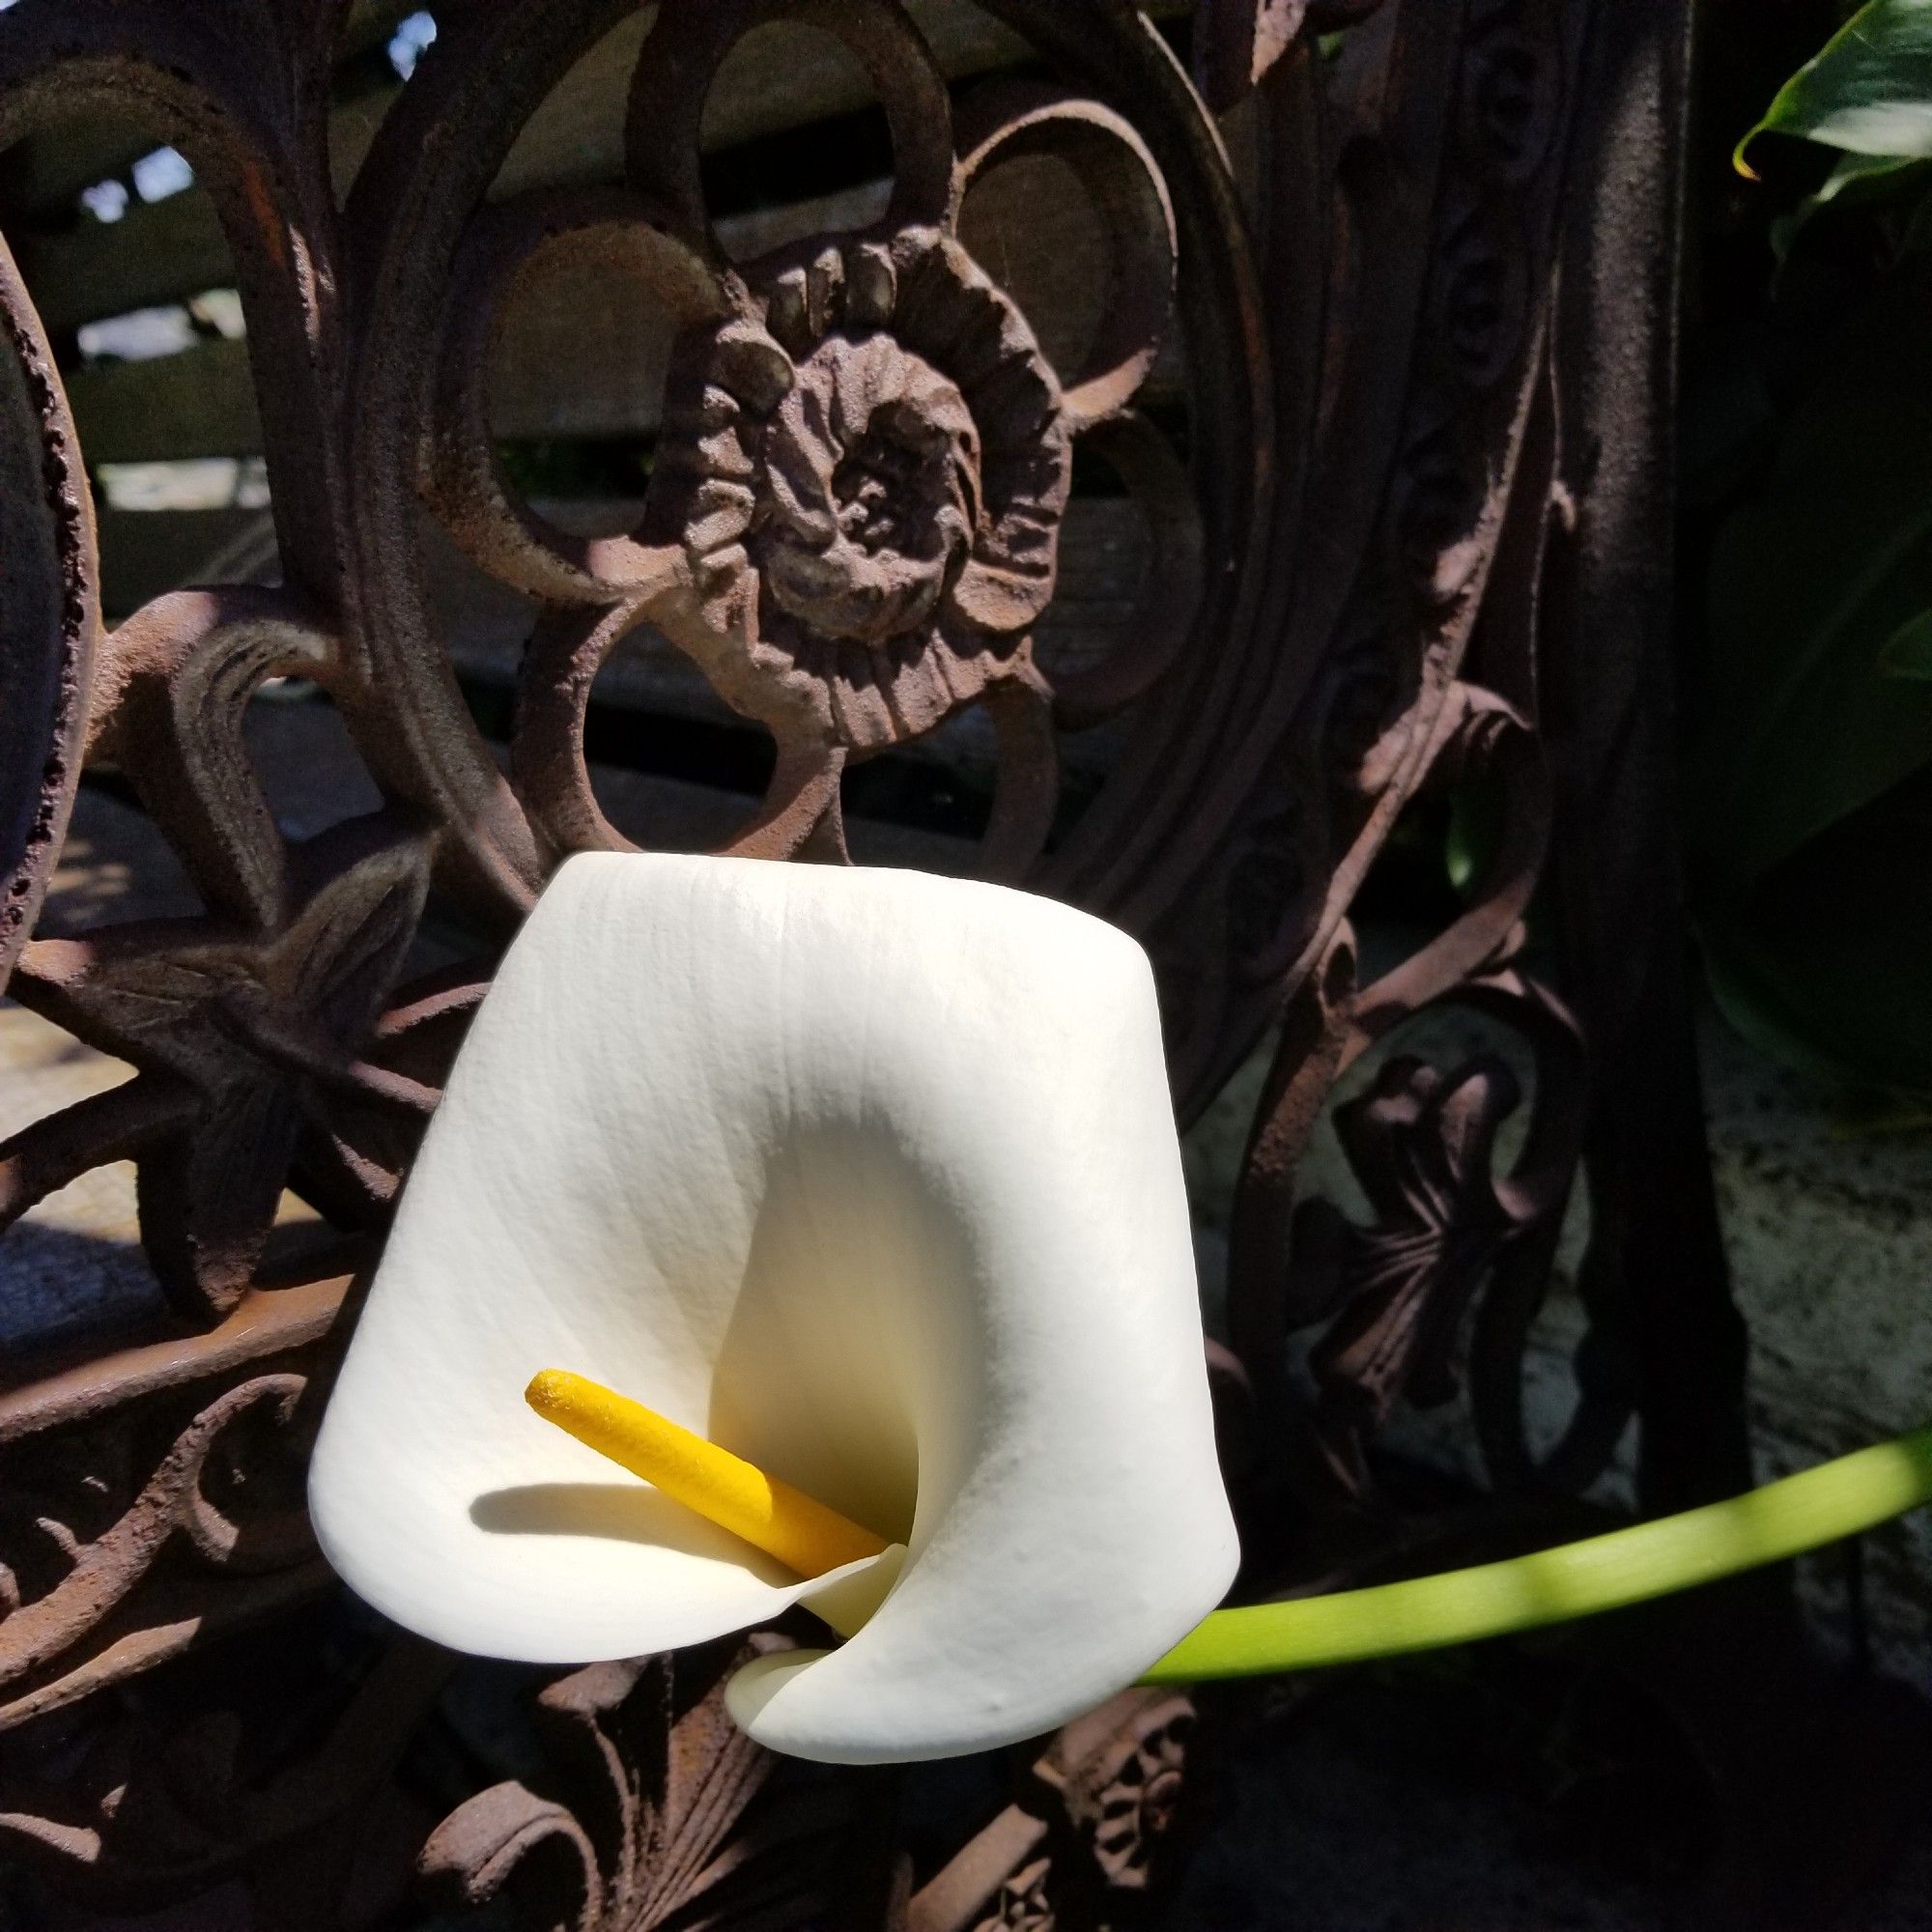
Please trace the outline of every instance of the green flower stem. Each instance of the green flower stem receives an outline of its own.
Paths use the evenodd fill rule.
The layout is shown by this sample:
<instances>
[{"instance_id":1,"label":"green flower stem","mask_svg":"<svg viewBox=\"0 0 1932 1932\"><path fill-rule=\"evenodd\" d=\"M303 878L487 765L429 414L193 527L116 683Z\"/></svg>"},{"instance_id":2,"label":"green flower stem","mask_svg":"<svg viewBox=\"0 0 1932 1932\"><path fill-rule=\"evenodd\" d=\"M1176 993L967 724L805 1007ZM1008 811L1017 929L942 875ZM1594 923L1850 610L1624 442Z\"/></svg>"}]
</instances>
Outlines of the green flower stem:
<instances>
[{"instance_id":1,"label":"green flower stem","mask_svg":"<svg viewBox=\"0 0 1932 1932\"><path fill-rule=\"evenodd\" d=\"M1705 1584L1861 1534L1932 1499L1932 1428L1760 1488L1743 1496L1510 1560L1380 1586L1213 1612L1141 1680L1160 1684L1244 1677L1354 1662L1453 1645L1586 1617Z\"/></svg>"}]
</instances>

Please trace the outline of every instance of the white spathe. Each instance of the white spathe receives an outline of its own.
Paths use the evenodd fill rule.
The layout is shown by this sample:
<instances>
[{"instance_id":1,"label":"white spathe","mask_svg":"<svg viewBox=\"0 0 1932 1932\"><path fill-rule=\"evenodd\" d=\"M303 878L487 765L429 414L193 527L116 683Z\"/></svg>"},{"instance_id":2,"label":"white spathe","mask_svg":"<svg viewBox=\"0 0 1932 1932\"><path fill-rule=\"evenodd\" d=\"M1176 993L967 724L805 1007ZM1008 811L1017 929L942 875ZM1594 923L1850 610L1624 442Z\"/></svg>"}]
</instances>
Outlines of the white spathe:
<instances>
[{"instance_id":1,"label":"white spathe","mask_svg":"<svg viewBox=\"0 0 1932 1932\"><path fill-rule=\"evenodd\" d=\"M399 1623L459 1651L558 1664L659 1652L748 1628L818 1592L527 1411L523 1387L543 1367L587 1374L750 1459L905 1548L838 1574L848 1643L762 1660L733 1681L729 1708L761 1744L841 1763L925 1758L997 1747L1051 1729L1129 1683L1218 1603L1238 1554L1215 1456L1187 1211L1149 963L1116 928L1045 898L917 873L656 855L593 855L564 865L502 962L428 1133L321 1430L309 1492L321 1546L352 1588Z\"/></svg>"}]
</instances>

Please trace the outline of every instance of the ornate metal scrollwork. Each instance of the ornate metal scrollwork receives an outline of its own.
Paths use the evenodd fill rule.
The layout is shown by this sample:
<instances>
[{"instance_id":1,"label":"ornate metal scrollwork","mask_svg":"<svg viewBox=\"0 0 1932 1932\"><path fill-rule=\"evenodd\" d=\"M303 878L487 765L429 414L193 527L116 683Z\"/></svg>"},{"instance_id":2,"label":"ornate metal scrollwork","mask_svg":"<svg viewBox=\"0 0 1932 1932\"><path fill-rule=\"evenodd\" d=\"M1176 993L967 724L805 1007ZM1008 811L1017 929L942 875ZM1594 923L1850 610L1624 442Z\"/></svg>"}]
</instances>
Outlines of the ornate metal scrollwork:
<instances>
[{"instance_id":1,"label":"ornate metal scrollwork","mask_svg":"<svg viewBox=\"0 0 1932 1932\"><path fill-rule=\"evenodd\" d=\"M962 718L982 718L998 780L982 838L947 862L1072 898L1143 935L1159 968L1182 1108L1194 1112L1274 1025L1282 1032L1235 1212L1232 1350L1215 1351L1258 1575L1286 1564L1283 1463L1316 1517L1365 1505L1377 1431L1399 1402L1445 1398L1454 1341L1473 1325L1474 1428L1500 1491L1577 1487L1603 1463L1631 1402L1605 1350L1585 1360L1572 1435L1539 1464L1519 1416L1523 1349L1582 1139L1582 1042L1524 949L1522 922L1549 833L1535 639L1558 469L1550 369L1564 186L1583 42L1608 0L1202 0L1190 31L1207 100L1247 116L1247 204L1224 135L1151 12L1122 0L984 0L1033 55L1033 76L954 88L902 0L661 0L630 74L619 180L492 195L507 155L557 82L633 11L624 0L452 7L338 203L326 116L344 0L21 0L0 14L0 140L65 115L132 111L187 156L220 220L242 292L284 581L162 596L103 635L83 457L28 292L0 250L0 962L17 998L134 1073L0 1145L0 1227L91 1168L137 1162L143 1242L173 1314L74 1362L32 1365L0 1403L9 1486L0 1550L0 1835L75 1894L150 1905L242 1886L262 1923L330 1927L492 1900L531 1925L782 1927L823 1912L909 1932L1127 1922L1173 1861L1209 1711L1134 1690L1008 1768L940 1853L901 1854L893 1784L772 1765L722 1717L713 1657L600 1665L537 1691L544 1769L506 1777L429 1749L447 1662L378 1638L332 1601L297 1503L301 1453L354 1307L345 1278L381 1228L497 941L567 852L628 843L600 803L585 747L592 681L627 637L655 632L774 747L771 783L722 850L843 862L847 777ZM646 502L626 534L575 536L521 494L496 444L487 371L509 306L586 250L668 319L671 348ZM859 61L885 113L895 175L877 218L735 261L707 207L700 155L706 97L746 34L775 20L821 28ZM1358 988L1349 907L1400 815L1424 789L1484 766L1506 791L1505 835L1467 909L1378 983ZM996 262L968 247L970 198L1003 165L1059 161L1094 213L1104 286L1090 342L1060 367ZM194 917L30 934L84 754L132 786L202 901ZM1527 1038L1537 1068L1527 1143L1507 1174L1492 1161L1515 1075L1393 1060L1340 1120L1376 1213L1360 1227L1302 1199L1298 1160L1337 1078L1414 1014L1453 1001L1483 1008ZM299 840L279 831L242 729L251 697L281 676L326 691L383 797L379 811ZM1079 465L1107 471L1148 526L1146 576L1113 648L1061 664L1043 647ZM534 614L502 758L465 708L425 564L424 512ZM259 1650L256 1681L221 1677L222 1647L295 1615L326 1618L348 1663L295 1704ZM264 1253L286 1188L354 1242L322 1281L264 1277ZM1097 725L1113 733L1103 782L1068 823L1061 753ZM132 1708L174 1671L195 1712L166 1743ZM464 941L435 972L415 951L432 892ZM1314 1327L1314 1397L1293 1384L1290 1338ZM1309 36L1361 25L1331 71Z\"/></svg>"},{"instance_id":2,"label":"ornate metal scrollwork","mask_svg":"<svg viewBox=\"0 0 1932 1932\"><path fill-rule=\"evenodd\" d=\"M556 1741L556 1759L569 1783L566 1800L543 1798L518 1781L497 1785L469 1800L439 1826L423 1848L419 1864L431 1889L471 1906L518 1889L531 1924L574 1923L581 1932L632 1932L695 1923L735 1928L809 1923L863 1889L864 1833L852 1791L822 1783L808 1795L786 1790L776 1761L739 1733L722 1708L722 1673L696 1655L587 1668L550 1687L538 1699L538 1715Z\"/></svg>"}]
</instances>

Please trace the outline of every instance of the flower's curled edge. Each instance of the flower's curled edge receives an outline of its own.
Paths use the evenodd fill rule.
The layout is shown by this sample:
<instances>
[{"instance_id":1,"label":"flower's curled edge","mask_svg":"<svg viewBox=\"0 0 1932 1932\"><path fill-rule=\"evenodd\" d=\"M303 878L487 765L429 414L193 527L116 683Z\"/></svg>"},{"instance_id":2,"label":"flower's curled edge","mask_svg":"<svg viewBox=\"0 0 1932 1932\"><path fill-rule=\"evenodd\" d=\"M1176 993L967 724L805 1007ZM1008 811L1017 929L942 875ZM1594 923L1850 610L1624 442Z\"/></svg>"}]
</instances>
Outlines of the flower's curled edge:
<instances>
[{"instance_id":1,"label":"flower's curled edge","mask_svg":"<svg viewBox=\"0 0 1932 1932\"><path fill-rule=\"evenodd\" d=\"M1126 1685L1202 1619L1233 1579L1237 1545L1215 1457L1187 1215L1151 974L1140 948L1103 923L1034 895L913 873L649 855L594 855L565 865L501 965L430 1129L325 1418L311 1471L311 1508L324 1549L352 1587L398 1622L461 1651L558 1665L663 1651L753 1626L830 1590L827 1618L857 1633L837 1650L768 1658L734 1680L728 1703L752 1736L781 1751L856 1763L987 1749L1047 1731ZM804 1583L536 1417L521 1402L529 1375L554 1362L602 1378L895 1542L885 1555Z\"/></svg>"}]
</instances>

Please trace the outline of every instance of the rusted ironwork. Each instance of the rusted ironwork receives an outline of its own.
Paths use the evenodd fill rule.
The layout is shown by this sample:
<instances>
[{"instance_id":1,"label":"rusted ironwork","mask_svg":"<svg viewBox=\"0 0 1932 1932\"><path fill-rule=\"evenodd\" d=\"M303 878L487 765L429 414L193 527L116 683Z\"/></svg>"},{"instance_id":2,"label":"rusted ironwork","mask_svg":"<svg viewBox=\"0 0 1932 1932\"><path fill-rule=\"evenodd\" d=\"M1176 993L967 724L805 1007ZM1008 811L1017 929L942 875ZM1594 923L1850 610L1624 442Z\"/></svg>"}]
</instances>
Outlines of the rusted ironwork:
<instances>
[{"instance_id":1,"label":"rusted ironwork","mask_svg":"<svg viewBox=\"0 0 1932 1932\"><path fill-rule=\"evenodd\" d=\"M0 362L0 407L6 417L0 455L0 554L4 554L4 599L0 611L0 976L7 974L30 931L61 843L80 770L88 694L99 619L92 505L81 470L77 440L48 343L12 257L0 243L0 324L7 341Z\"/></svg>"},{"instance_id":2,"label":"rusted ironwork","mask_svg":"<svg viewBox=\"0 0 1932 1932\"><path fill-rule=\"evenodd\" d=\"M0 1406L0 1841L81 1900L154 1906L239 1887L262 1925L350 1927L501 1896L520 1923L606 1931L833 1922L934 1932L1128 1923L1159 1889L1220 1716L1174 1693L1133 1691L983 1779L941 1848L908 1838L897 1778L774 1766L722 1716L722 1654L598 1666L527 1690L549 1768L506 1778L422 1744L451 1662L375 1632L337 1600L299 1514L300 1459L354 1309L347 1279L267 1279L263 1257L285 1187L349 1238L375 1238L499 940L566 852L627 843L601 807L585 748L592 680L626 637L658 632L775 748L771 784L723 850L840 863L852 771L965 718L987 725L999 785L970 868L1069 897L1137 931L1158 962L1181 1108L1194 1114L1272 1031L1277 1042L1235 1202L1229 1347L1211 1349L1227 1457L1258 1587L1431 1542L1378 1488L1378 1443L1392 1415L1459 1394L1506 1521L1511 1504L1580 1495L1639 1414L1652 1493L1696 1492L1742 1463L1734 1331L1695 1136L1672 910L1601 843L1610 820L1650 862L1668 848L1664 780L1632 765L1627 717L1662 731L1654 525L1668 296L1637 303L1653 389L1624 405L1622 351L1579 322L1605 287L1585 183L1639 139L1618 58L1680 85L1682 7L1660 0L1202 0L1190 26L1198 88L1150 13L1122 0L985 0L1035 53L1037 76L953 89L900 0L661 0L631 77L621 182L490 195L514 143L574 62L633 12L628 0L485 0L451 10L337 203L326 115L347 0L22 0L0 15L0 142L65 117L129 113L186 155L220 217L245 311L283 582L166 595L103 635L82 456L32 298L0 247L0 965L22 1002L135 1072L0 1146L0 1226L93 1167L138 1162L142 1235L170 1323L15 1372ZM523 497L493 439L488 366L507 305L586 249L670 320L670 366L643 517L627 536L574 536ZM777 19L822 28L857 58L885 111L895 174L883 215L739 263L719 241L698 155L707 93L745 34ZM961 218L974 186L1011 159L1063 162L1106 244L1105 294L1085 357L1063 368ZM203 902L194 918L30 936L85 751L137 792ZM1427 792L1481 783L1500 798L1500 831L1462 913L1366 985L1349 911L1400 815ZM292 675L328 694L383 795L381 810L302 841L279 832L242 732L251 696ZM1058 665L1041 648L1076 463L1109 471L1149 526L1135 619L1104 658ZM503 758L470 719L428 586L425 507L486 575L537 606ZM1301 1157L1340 1078L1419 1014L1473 1009L1518 1037L1533 1072L1392 1057L1337 1122L1375 1212L1366 1227L1303 1195ZM1527 1343L1583 1155L1600 1228L1570 1427L1539 1452L1521 1417ZM1575 1017L1523 925L1553 838L1565 878ZM1574 402L1598 438L1626 437L1617 534L1593 524L1600 489L1559 419ZM1060 751L1097 726L1119 734L1099 791L1065 824ZM1649 626L1604 670L1595 636L1627 581L1649 586ZM1657 1094L1670 1102L1673 1204L1661 1214L1640 1124ZM1631 217L1668 258L1671 129ZM1687 1335L1642 1269L1672 1249L1698 1262ZM453 966L412 954L432 891L465 936ZM292 1616L323 1620L334 1677L275 1649ZM1587 751L1551 774L1547 686ZM1641 984L1606 963L1643 910ZM1692 1429L1684 1393L1712 1375L1722 1409ZM1212 110L1239 108L1246 195ZM1496 1145L1516 1111L1529 1126L1506 1172Z\"/></svg>"},{"instance_id":3,"label":"rusted ironwork","mask_svg":"<svg viewBox=\"0 0 1932 1932\"><path fill-rule=\"evenodd\" d=\"M537 1701L568 1790L560 1802L510 1781L477 1794L439 1826L424 1846L419 1863L431 1893L474 1906L512 1887L531 1923L574 1923L584 1932L628 1932L693 1923L794 1925L850 1907L871 1875L853 1867L863 1786L819 1780L808 1787L737 1730L722 1708L718 1661L692 1652L678 1658L591 1666L549 1687ZM741 1663L750 1650L721 1660Z\"/></svg>"}]
</instances>

